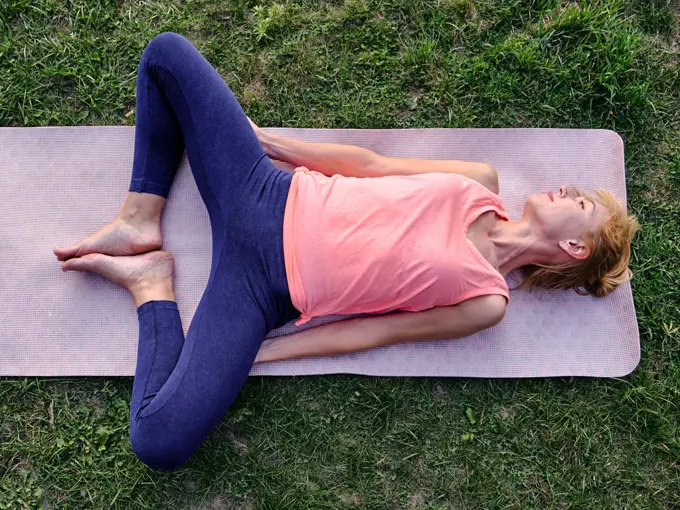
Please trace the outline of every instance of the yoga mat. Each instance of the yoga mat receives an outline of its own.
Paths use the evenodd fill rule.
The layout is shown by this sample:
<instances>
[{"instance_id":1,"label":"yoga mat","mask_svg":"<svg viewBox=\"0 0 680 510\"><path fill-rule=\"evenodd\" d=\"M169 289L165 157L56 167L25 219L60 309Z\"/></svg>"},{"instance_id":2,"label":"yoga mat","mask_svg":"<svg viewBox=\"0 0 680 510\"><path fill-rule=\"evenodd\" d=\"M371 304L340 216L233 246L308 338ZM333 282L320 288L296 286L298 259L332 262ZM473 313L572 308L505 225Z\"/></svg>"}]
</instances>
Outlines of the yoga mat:
<instances>
[{"instance_id":1,"label":"yoga mat","mask_svg":"<svg viewBox=\"0 0 680 510\"><path fill-rule=\"evenodd\" d=\"M134 127L82 127L0 128L0 369L0 376L133 376L138 335L136 309L127 292L99 276L87 273L62 273L51 248L69 244L96 231L116 215L127 193L133 156ZM388 376L533 377L562 376L620 377L630 373L640 361L639 337L630 284L623 285L606 298L581 297L572 291L512 292L505 319L495 327L463 339L403 344L333 358L285 361L254 366L251 375L287 375L348 373ZM601 130L489 129L324 130L271 128L272 132L304 140L356 144L390 156L486 161L496 166L499 172L501 194L511 219L518 219L526 196L571 182L587 189L606 187L624 201L626 196L622 139L614 132ZM208 217L184 155L163 216L164 247L176 256L176 292L185 333L208 279L211 248ZM272 337L294 331L291 323L273 333ZM310 327L338 318L318 318Z\"/></svg>"}]
</instances>

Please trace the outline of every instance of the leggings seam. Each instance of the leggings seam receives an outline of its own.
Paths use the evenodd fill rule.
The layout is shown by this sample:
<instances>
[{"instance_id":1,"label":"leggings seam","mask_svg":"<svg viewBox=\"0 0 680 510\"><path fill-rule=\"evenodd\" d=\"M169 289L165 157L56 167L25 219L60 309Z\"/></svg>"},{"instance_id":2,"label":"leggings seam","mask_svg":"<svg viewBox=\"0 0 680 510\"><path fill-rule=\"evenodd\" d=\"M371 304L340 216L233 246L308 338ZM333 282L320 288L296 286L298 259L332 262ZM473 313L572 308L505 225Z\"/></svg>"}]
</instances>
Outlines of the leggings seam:
<instances>
[{"instance_id":1,"label":"leggings seam","mask_svg":"<svg viewBox=\"0 0 680 510\"><path fill-rule=\"evenodd\" d=\"M151 120L151 112L149 102L150 95L149 94L149 81L151 80L151 76L147 76L145 86L146 104L147 118ZM149 157L149 148L148 143L144 145L145 150L144 153L144 164L143 168L147 170L147 165ZM144 175L140 184L140 187L144 187L144 184L147 179L145 175ZM157 83L156 86L160 91L160 88ZM164 186L160 186L158 187L164 188Z\"/></svg>"},{"instance_id":2,"label":"leggings seam","mask_svg":"<svg viewBox=\"0 0 680 510\"><path fill-rule=\"evenodd\" d=\"M137 422L139 420L139 416L142 411L149 404L143 405L144 398L146 398L148 385L151 378L152 371L154 366L157 359L158 336L157 325L157 318L154 304L152 305L153 319L154 336L154 340L153 359L151 364L147 373L146 380L140 403L140 406L137 412L135 418Z\"/></svg>"},{"instance_id":3,"label":"leggings seam","mask_svg":"<svg viewBox=\"0 0 680 510\"><path fill-rule=\"evenodd\" d=\"M269 286L271 292L275 295L275 290L269 269L265 261L263 259L262 263L264 272L266 276ZM262 152L264 153L259 157L251 168L249 174L252 174L267 154L266 152ZM265 182L264 185L268 185L266 181L273 177L273 171L270 170L269 175L268 173L267 179L264 179Z\"/></svg>"},{"instance_id":4,"label":"leggings seam","mask_svg":"<svg viewBox=\"0 0 680 510\"><path fill-rule=\"evenodd\" d=\"M180 93L181 98L184 103L188 113L190 121L190 128L192 131L193 137L196 142L196 149L201 166L201 171L206 175L206 167L204 163L200 146L198 142L195 130L195 123L189 103L186 100L183 90L178 81L170 69L162 64L157 63L150 60L148 64L156 66L165 70L175 82ZM213 191L208 178L205 179L206 186L218 209L222 218L222 223L226 225L226 217L222 208ZM167 95L163 90L163 94Z\"/></svg>"},{"instance_id":5,"label":"leggings seam","mask_svg":"<svg viewBox=\"0 0 680 510\"><path fill-rule=\"evenodd\" d=\"M191 354L193 354L193 343L191 347L192 353L190 354L182 373L181 378L174 390L173 393L166 397L165 402L157 409L143 416L138 416L138 420L149 417L163 409L168 401L169 401L175 392L182 386L182 382L186 374L188 365L191 360ZM191 321L198 319L198 324L196 332L194 336L194 343L199 336L202 317L205 307L200 311L200 315ZM218 272L223 260L223 254L226 247L226 241L221 249L217 268L216 267L215 274ZM207 293L210 287L212 279L211 277L206 286L205 293ZM180 358L182 353L187 346L186 341L180 354ZM156 395L160 392L167 382L167 379L159 390ZM138 412L139 415L142 410L141 408ZM145 408L152 403L150 402Z\"/></svg>"}]
</instances>

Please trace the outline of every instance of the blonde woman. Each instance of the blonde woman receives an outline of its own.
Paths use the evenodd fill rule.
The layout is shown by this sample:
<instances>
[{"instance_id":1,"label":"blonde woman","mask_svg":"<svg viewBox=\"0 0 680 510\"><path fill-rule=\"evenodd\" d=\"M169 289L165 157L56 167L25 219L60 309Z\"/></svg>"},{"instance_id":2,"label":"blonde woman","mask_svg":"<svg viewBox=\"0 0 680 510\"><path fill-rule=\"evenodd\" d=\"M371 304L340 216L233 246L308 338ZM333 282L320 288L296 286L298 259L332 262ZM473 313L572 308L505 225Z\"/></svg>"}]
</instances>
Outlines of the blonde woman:
<instances>
[{"instance_id":1,"label":"blonde woman","mask_svg":"<svg viewBox=\"0 0 680 510\"><path fill-rule=\"evenodd\" d=\"M502 321L510 294L504 276L520 266L531 270L524 286L567 288L603 297L628 278L630 243L638 224L609 192L588 195L568 186L528 197L520 221L509 221L500 196L496 171L486 163L390 158L358 147L297 141L266 134L251 123L218 73L184 36L165 32L149 42L139 62L134 159L129 194L116 219L89 238L54 251L64 271L92 271L128 289L136 304L140 331L130 419L132 448L142 461L155 468L172 469L184 464L224 415L243 385L254 362L348 353L400 342L464 337ZM199 191L209 213L212 231L212 262L209 280L185 338L173 290L173 257L162 249L161 214L179 162L185 148ZM295 318L300 325L316 315L365 313L369 315L299 332L274 342L262 343L268 332ZM272 158L298 166L293 174L275 168Z\"/></svg>"}]
</instances>

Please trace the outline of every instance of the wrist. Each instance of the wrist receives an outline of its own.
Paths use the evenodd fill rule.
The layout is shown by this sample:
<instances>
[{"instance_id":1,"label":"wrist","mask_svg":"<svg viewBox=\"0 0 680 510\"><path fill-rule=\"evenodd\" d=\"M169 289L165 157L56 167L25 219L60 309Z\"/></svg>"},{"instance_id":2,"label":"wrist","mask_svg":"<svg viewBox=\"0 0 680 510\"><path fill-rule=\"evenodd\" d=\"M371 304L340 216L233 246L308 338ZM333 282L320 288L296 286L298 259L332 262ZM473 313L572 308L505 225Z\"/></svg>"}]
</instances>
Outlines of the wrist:
<instances>
[{"instance_id":1,"label":"wrist","mask_svg":"<svg viewBox=\"0 0 680 510\"><path fill-rule=\"evenodd\" d=\"M266 132L260 129L257 133L258 140L261 145L267 154L271 156L271 150L272 150L271 146L273 142L274 135Z\"/></svg>"},{"instance_id":2,"label":"wrist","mask_svg":"<svg viewBox=\"0 0 680 510\"><path fill-rule=\"evenodd\" d=\"M286 152L286 138L282 136L276 135L273 133L266 133L262 132L262 139L261 143L264 150L270 158L280 161L290 162L288 158L289 155Z\"/></svg>"}]
</instances>

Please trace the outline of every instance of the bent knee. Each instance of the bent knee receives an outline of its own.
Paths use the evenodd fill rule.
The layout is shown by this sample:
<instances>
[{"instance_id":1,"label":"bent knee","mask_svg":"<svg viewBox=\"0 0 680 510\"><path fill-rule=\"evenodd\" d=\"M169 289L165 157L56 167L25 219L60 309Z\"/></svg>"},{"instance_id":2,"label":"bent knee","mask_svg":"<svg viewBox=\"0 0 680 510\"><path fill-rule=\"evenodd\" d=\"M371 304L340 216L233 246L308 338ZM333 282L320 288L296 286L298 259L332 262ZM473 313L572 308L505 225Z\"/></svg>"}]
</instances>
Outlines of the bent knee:
<instances>
[{"instance_id":1,"label":"bent knee","mask_svg":"<svg viewBox=\"0 0 680 510\"><path fill-rule=\"evenodd\" d=\"M130 436L130 441L133 451L139 460L151 468L163 470L172 470L176 469L189 460L196 448L190 446L186 441L178 440L178 438L165 436L161 433L144 433L135 429L131 429Z\"/></svg>"},{"instance_id":2,"label":"bent knee","mask_svg":"<svg viewBox=\"0 0 680 510\"><path fill-rule=\"evenodd\" d=\"M499 178L498 173L495 167L490 164L484 163L482 166L482 176L483 184L494 193L499 194Z\"/></svg>"},{"instance_id":3,"label":"bent knee","mask_svg":"<svg viewBox=\"0 0 680 510\"><path fill-rule=\"evenodd\" d=\"M171 53L175 49L188 44L191 45L190 41L180 34L173 32L163 32L158 34L149 41L146 46L143 53L147 57L153 53Z\"/></svg>"}]
</instances>

